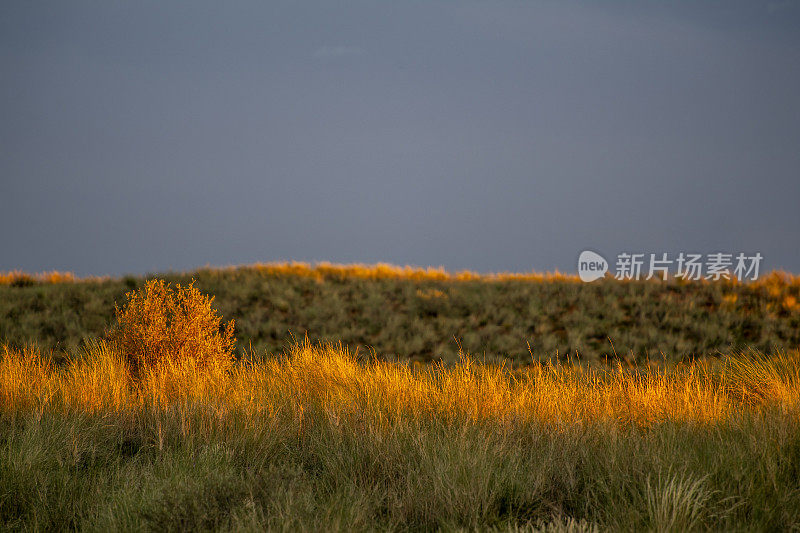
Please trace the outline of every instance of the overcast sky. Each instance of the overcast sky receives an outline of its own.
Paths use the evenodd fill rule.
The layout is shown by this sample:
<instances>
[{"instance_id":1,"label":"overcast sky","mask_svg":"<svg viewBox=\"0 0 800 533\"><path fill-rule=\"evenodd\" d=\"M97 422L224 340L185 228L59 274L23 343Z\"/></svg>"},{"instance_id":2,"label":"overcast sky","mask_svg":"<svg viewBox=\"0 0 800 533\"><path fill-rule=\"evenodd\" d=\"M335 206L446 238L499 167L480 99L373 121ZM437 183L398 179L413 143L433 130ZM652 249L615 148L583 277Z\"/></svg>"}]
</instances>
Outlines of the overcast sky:
<instances>
[{"instance_id":1,"label":"overcast sky","mask_svg":"<svg viewBox=\"0 0 800 533\"><path fill-rule=\"evenodd\" d=\"M800 271L800 7L797 1L575 2L224 2L2 1L0 15L0 270L70 270L82 275L136 273L279 260L410 263L480 271L575 270L579 252L589 247L612 259L617 252L762 252L765 267Z\"/></svg>"}]
</instances>

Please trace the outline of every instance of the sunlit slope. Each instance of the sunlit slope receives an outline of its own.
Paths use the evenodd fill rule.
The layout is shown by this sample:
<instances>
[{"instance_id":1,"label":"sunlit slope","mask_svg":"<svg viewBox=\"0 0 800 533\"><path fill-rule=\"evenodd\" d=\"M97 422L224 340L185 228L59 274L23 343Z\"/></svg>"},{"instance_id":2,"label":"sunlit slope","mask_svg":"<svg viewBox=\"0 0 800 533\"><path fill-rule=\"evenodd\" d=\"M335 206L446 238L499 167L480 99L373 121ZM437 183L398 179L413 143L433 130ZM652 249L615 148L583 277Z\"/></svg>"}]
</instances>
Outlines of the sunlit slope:
<instances>
[{"instance_id":1,"label":"sunlit slope","mask_svg":"<svg viewBox=\"0 0 800 533\"><path fill-rule=\"evenodd\" d=\"M662 355L672 360L751 347L767 352L800 346L800 277L775 272L752 284L697 282L622 282L606 280L585 284L566 274L506 274L484 275L407 267L286 263L235 268L205 269L191 273L166 275L167 280L185 282L195 278L198 289L216 296L215 304L223 315L235 320L240 349L247 347L279 353L293 337L342 342L351 348L372 346L379 355L426 360L456 361L459 342L465 351L492 360L507 356L520 363L535 358L580 356L589 360L612 358L659 359ZM101 337L113 318L114 302L121 303L126 292L143 284L143 278L77 280L61 273L34 276L12 273L0 285L0 341L20 346L31 340L44 348L75 351L84 337Z\"/></svg>"}]
</instances>

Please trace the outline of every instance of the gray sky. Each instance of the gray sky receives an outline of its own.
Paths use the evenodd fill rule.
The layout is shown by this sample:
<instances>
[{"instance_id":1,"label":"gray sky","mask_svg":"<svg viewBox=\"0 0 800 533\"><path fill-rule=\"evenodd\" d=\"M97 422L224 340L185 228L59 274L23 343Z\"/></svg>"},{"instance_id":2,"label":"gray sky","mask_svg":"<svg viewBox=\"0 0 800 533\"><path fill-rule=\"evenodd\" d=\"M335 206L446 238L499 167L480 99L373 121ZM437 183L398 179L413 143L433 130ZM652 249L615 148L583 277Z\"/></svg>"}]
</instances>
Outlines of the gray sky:
<instances>
[{"instance_id":1,"label":"gray sky","mask_svg":"<svg viewBox=\"0 0 800 533\"><path fill-rule=\"evenodd\" d=\"M72 270L81 275L137 273L276 260L412 263L482 271L574 269L579 251L589 247L612 259L617 252L762 252L766 268L800 269L800 2L433 2L37 2L4 0L0 12L0 270Z\"/></svg>"}]
</instances>

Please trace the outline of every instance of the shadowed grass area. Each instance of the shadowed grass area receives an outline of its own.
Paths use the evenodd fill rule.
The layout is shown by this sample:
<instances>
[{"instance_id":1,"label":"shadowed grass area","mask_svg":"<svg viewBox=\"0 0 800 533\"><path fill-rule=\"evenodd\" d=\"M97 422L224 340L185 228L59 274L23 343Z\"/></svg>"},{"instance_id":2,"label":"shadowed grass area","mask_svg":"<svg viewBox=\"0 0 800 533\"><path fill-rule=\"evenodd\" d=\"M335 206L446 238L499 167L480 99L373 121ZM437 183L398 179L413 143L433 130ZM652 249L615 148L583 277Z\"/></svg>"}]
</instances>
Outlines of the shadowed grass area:
<instances>
[{"instance_id":1,"label":"shadowed grass area","mask_svg":"<svg viewBox=\"0 0 800 533\"><path fill-rule=\"evenodd\" d=\"M800 354L795 352L735 354L718 361L652 367L537 365L522 370L476 363L464 357L456 366L398 364L355 356L339 346L299 344L283 357L247 358L227 370L206 364L201 372L193 361L163 363L133 379L123 356L102 342L93 342L66 366L54 365L36 349L6 349L0 361L0 527L14 529L76 528L101 530L272 529L324 530L541 529L552 531L631 530L785 530L800 526Z\"/></svg>"},{"instance_id":2,"label":"shadowed grass area","mask_svg":"<svg viewBox=\"0 0 800 533\"><path fill-rule=\"evenodd\" d=\"M656 281L620 282L612 279L583 284L573 276L534 273L483 275L406 267L289 263L218 269L204 269L191 273L165 275L167 281L187 285L193 278L197 289L215 295L214 307L224 316L235 317L240 356L248 345L259 352L281 353L293 337L342 343L351 349L372 347L380 357L457 361L459 346L482 359L523 363L536 359L580 357L585 360L685 360L750 348L766 352L797 348L800 343L800 277L774 272L753 283ZM0 277L0 342L20 347L32 342L43 348L75 353L85 338L101 337L113 322L115 303L122 302L127 291L144 286L146 278L98 279L80 280L53 273L37 276L15 273Z\"/></svg>"}]
</instances>

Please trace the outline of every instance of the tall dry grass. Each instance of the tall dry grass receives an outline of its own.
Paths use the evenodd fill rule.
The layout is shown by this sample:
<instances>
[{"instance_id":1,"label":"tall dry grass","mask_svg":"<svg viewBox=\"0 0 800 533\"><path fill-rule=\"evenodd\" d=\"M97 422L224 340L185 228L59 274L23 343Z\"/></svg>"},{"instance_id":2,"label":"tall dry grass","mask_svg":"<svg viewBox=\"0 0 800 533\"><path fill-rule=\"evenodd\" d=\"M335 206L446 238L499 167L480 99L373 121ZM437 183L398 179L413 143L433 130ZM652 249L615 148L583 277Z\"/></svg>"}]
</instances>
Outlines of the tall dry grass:
<instances>
[{"instance_id":1,"label":"tall dry grass","mask_svg":"<svg viewBox=\"0 0 800 533\"><path fill-rule=\"evenodd\" d=\"M478 364L466 356L455 366L403 364L359 358L339 346L299 344L282 356L230 366L180 358L147 368L134 380L127 358L111 344L96 340L66 368L56 368L34 348L17 351L6 348L0 366L0 409L7 414L35 409L49 411L123 412L155 407L167 409L177 405L215 405L215 417L234 410L246 416L281 413L323 412L338 420L369 420L380 425L380 421L424 419L428 417L494 425L500 429L514 425L543 424L554 427L604 425L649 427L665 422L708 424L734 419L745 410L755 412L774 410L795 415L800 413L800 359L797 352L780 353L770 357L752 353L733 355L722 364L703 361L666 367L594 367L547 364L512 370L500 365Z\"/></svg>"}]
</instances>

